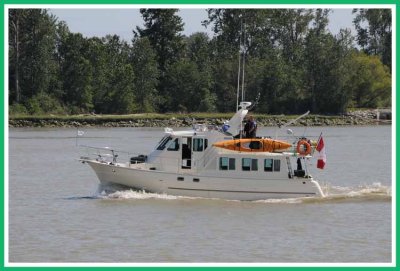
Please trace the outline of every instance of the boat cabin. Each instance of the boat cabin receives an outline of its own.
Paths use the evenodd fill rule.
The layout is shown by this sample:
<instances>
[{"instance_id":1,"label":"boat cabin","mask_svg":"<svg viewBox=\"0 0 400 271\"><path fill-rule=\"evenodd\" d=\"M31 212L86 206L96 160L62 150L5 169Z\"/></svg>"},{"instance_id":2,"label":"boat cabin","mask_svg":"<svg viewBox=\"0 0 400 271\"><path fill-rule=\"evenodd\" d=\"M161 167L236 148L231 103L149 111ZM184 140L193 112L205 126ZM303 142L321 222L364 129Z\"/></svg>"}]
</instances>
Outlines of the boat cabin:
<instances>
[{"instance_id":1,"label":"boat cabin","mask_svg":"<svg viewBox=\"0 0 400 271\"><path fill-rule=\"evenodd\" d=\"M156 146L154 150L147 158L147 163L151 170L156 170L179 173L192 173L204 171L216 173L234 177L239 175L242 177L250 178L254 177L259 178L288 179L296 177L305 177L306 175L301 162L298 158L297 165L297 169L293 170L290 158L293 154L292 153L256 152L243 152L214 147L212 143L223 140L231 140L233 138L220 133L212 133L208 132L207 137L204 133L188 132L178 132L167 133Z\"/></svg>"},{"instance_id":2,"label":"boat cabin","mask_svg":"<svg viewBox=\"0 0 400 271\"><path fill-rule=\"evenodd\" d=\"M155 168L159 170L175 172L179 172L191 170L196 171L204 167L205 160L211 152L212 147L211 144L217 140L231 139L231 138L217 132L211 134L206 137L204 133L197 133L196 131L188 132L170 132L165 135L156 146L152 153L148 157L147 162L156 165Z\"/></svg>"}]
</instances>

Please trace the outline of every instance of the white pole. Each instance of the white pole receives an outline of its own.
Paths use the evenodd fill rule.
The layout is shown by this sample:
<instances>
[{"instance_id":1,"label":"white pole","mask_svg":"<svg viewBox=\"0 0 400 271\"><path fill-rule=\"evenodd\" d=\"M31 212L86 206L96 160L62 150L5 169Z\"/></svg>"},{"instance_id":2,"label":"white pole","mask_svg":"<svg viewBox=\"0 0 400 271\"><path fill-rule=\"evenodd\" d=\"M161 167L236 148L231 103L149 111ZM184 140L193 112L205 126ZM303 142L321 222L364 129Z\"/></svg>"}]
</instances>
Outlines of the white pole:
<instances>
[{"instance_id":1,"label":"white pole","mask_svg":"<svg viewBox=\"0 0 400 271\"><path fill-rule=\"evenodd\" d=\"M242 101L245 101L244 85L245 83L244 84L245 80L244 82L245 74L245 60L246 48L245 50L246 45L244 44L246 44L245 33L245 25L244 23L243 38L243 60L242 77Z\"/></svg>"},{"instance_id":2,"label":"white pole","mask_svg":"<svg viewBox=\"0 0 400 271\"><path fill-rule=\"evenodd\" d=\"M240 83L240 74L241 58L241 51L239 47L239 57L238 70L237 87L237 102L236 113L239 109L239 99Z\"/></svg>"}]
</instances>

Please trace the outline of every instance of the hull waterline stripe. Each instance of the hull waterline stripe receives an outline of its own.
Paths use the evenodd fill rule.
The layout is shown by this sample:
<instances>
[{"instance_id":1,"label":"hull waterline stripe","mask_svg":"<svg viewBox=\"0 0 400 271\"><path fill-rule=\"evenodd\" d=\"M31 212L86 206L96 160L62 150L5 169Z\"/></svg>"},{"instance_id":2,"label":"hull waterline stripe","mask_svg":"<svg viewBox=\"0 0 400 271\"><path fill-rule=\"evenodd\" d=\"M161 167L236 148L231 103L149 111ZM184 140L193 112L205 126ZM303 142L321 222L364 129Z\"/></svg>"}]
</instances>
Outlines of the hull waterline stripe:
<instances>
[{"instance_id":1,"label":"hull waterline stripe","mask_svg":"<svg viewBox=\"0 0 400 271\"><path fill-rule=\"evenodd\" d=\"M260 191L262 192L256 191L244 191L226 190L218 190L200 189L181 188L173 187L168 187L168 189L175 190L186 190L197 191L216 192L222 192L241 193L261 193L270 194L302 194L307 195L311 194L316 195L316 193L309 192L311 193L303 192L278 192Z\"/></svg>"}]
</instances>

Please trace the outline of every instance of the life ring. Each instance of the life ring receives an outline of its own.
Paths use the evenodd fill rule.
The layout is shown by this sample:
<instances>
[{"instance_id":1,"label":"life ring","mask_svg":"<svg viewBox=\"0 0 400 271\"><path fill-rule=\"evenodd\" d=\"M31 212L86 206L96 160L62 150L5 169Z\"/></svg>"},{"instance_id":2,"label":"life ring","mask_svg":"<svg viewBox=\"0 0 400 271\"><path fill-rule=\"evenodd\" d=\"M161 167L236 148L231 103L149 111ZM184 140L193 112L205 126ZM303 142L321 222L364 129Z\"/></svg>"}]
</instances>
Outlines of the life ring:
<instances>
[{"instance_id":1,"label":"life ring","mask_svg":"<svg viewBox=\"0 0 400 271\"><path fill-rule=\"evenodd\" d=\"M309 143L305 140L300 140L297 145L297 152L301 155L307 155L311 154L311 147L310 143Z\"/></svg>"}]
</instances>

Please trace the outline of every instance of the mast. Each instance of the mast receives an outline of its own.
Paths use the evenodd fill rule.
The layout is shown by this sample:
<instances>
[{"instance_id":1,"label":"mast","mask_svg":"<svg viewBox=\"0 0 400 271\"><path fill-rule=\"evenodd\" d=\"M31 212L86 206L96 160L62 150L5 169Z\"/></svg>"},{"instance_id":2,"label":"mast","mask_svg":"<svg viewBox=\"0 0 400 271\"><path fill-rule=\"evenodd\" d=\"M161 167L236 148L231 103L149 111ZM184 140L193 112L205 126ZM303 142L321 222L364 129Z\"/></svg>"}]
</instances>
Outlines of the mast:
<instances>
[{"instance_id":1,"label":"mast","mask_svg":"<svg viewBox=\"0 0 400 271\"><path fill-rule=\"evenodd\" d=\"M245 56L246 52L245 43L246 42L245 35L245 24L242 24L243 42L242 52L243 56L242 73L242 101L245 101L244 82L245 74Z\"/></svg>"},{"instance_id":2,"label":"mast","mask_svg":"<svg viewBox=\"0 0 400 271\"><path fill-rule=\"evenodd\" d=\"M237 104L236 111L238 111L240 102L239 103L240 89L240 83L241 85L241 101L243 102L245 99L244 83L245 73L245 56L246 52L245 37L245 23L244 25L242 18L241 21L241 29L239 37L239 53L238 66L237 87ZM242 77L241 83L240 81L240 77Z\"/></svg>"},{"instance_id":3,"label":"mast","mask_svg":"<svg viewBox=\"0 0 400 271\"><path fill-rule=\"evenodd\" d=\"M240 80L241 62L241 35L240 33L239 42L239 48L238 69L237 86L237 102L236 113L239 109L239 98L240 84ZM241 33L243 30L243 25L241 25Z\"/></svg>"}]
</instances>

